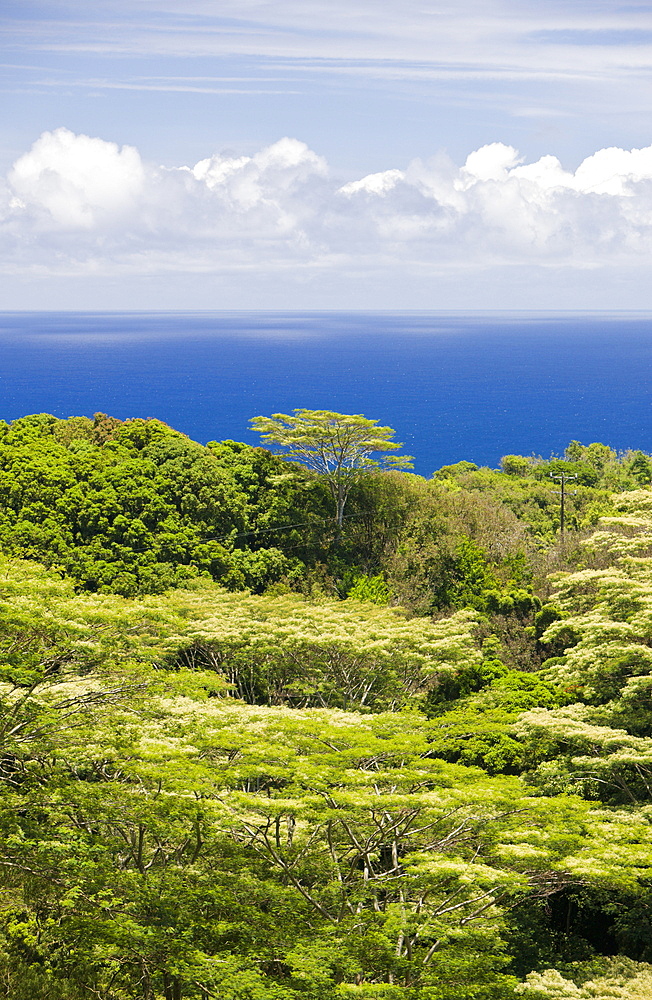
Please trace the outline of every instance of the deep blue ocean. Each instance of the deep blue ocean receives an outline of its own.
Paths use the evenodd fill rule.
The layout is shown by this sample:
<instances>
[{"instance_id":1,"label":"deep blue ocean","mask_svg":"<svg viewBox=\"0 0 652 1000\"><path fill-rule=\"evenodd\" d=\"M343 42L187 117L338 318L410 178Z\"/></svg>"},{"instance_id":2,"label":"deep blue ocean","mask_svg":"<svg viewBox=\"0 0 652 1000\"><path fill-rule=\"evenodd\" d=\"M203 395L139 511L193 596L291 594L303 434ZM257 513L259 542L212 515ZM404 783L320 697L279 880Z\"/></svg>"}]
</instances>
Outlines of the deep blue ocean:
<instances>
[{"instance_id":1,"label":"deep blue ocean","mask_svg":"<svg viewBox=\"0 0 652 1000\"><path fill-rule=\"evenodd\" d=\"M463 459L495 467L503 454L560 454L570 440L601 441L617 449L638 448L652 452L652 314L632 313L591 314L294 313L262 312L60 313L0 313L0 419L11 420L28 413L47 412L63 417L100 411L122 418L157 417L199 441L231 439L260 443L248 429L248 417L304 407L362 414L394 427L407 452L415 457L415 471L427 476L440 466Z\"/></svg>"}]
</instances>

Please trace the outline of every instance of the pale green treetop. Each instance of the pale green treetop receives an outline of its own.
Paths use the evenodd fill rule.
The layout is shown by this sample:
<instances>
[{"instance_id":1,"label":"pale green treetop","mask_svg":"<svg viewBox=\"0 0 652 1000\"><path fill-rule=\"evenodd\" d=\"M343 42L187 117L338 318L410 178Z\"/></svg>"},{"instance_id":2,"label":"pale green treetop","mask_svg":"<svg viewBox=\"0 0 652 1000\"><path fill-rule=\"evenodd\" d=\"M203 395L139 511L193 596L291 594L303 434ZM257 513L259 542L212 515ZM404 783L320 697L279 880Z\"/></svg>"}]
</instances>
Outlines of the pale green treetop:
<instances>
[{"instance_id":1,"label":"pale green treetop","mask_svg":"<svg viewBox=\"0 0 652 1000\"><path fill-rule=\"evenodd\" d=\"M258 416L251 419L252 428L260 434L266 443L282 445L286 458L295 459L324 477L335 503L337 524L341 527L345 507L351 488L360 477L383 468L411 468L410 456L390 456L383 453L399 449L402 445L393 441L394 430L360 414L350 415L328 410L312 410L300 408L294 410L292 415L277 413L270 417ZM372 458L373 453L381 453L379 458Z\"/></svg>"}]
</instances>

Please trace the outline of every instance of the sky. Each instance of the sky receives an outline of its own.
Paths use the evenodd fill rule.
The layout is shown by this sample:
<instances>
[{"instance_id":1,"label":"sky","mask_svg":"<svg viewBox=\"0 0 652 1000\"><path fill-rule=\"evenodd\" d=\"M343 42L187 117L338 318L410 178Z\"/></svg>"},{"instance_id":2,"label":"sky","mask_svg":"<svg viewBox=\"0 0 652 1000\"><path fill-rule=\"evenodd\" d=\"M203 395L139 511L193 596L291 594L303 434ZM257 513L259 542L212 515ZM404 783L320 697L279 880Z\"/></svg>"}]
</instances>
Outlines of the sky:
<instances>
[{"instance_id":1,"label":"sky","mask_svg":"<svg viewBox=\"0 0 652 1000\"><path fill-rule=\"evenodd\" d=\"M101 0L4 0L0 20L0 309L652 309L652 3L617 3L610 0L401 0Z\"/></svg>"}]
</instances>

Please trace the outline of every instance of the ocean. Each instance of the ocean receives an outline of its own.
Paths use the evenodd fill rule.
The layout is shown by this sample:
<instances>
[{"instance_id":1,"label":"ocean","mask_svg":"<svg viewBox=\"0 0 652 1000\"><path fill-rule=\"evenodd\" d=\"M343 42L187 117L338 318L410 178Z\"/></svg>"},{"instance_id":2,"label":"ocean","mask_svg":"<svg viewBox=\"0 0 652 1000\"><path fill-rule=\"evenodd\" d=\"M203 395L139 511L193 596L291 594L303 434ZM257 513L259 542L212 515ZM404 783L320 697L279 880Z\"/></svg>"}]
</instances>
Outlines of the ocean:
<instances>
[{"instance_id":1,"label":"ocean","mask_svg":"<svg viewBox=\"0 0 652 1000\"><path fill-rule=\"evenodd\" d=\"M503 454L560 454L571 439L652 451L652 315L639 313L380 313L144 312L78 313L0 313L0 418L9 421L28 413L47 412L61 417L102 412L119 417L157 417L198 441L231 439L260 443L248 427L248 418L303 407L365 414L395 429L418 473L427 476L444 464L465 460L496 468Z\"/></svg>"}]
</instances>

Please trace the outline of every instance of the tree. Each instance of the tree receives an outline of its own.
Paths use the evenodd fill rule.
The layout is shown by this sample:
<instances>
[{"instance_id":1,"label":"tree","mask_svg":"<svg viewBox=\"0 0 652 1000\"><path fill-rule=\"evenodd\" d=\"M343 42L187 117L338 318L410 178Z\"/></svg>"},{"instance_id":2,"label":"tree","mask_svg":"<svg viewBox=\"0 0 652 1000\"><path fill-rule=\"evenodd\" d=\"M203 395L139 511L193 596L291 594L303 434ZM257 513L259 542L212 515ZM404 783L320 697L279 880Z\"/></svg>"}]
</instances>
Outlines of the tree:
<instances>
[{"instance_id":1,"label":"tree","mask_svg":"<svg viewBox=\"0 0 652 1000\"><path fill-rule=\"evenodd\" d=\"M369 419L360 414L349 415L327 410L311 410L300 408L294 410L292 415L277 413L269 417L258 416L251 419L252 428L262 435L264 441L277 444L287 449L284 456L298 459L306 466L324 477L335 504L337 525L341 528L345 506L352 487L361 477L382 468L412 468L410 456L399 457L383 455L378 459L372 459L370 455L397 449L403 446L391 440L396 431L389 427L378 426L378 421Z\"/></svg>"}]
</instances>

